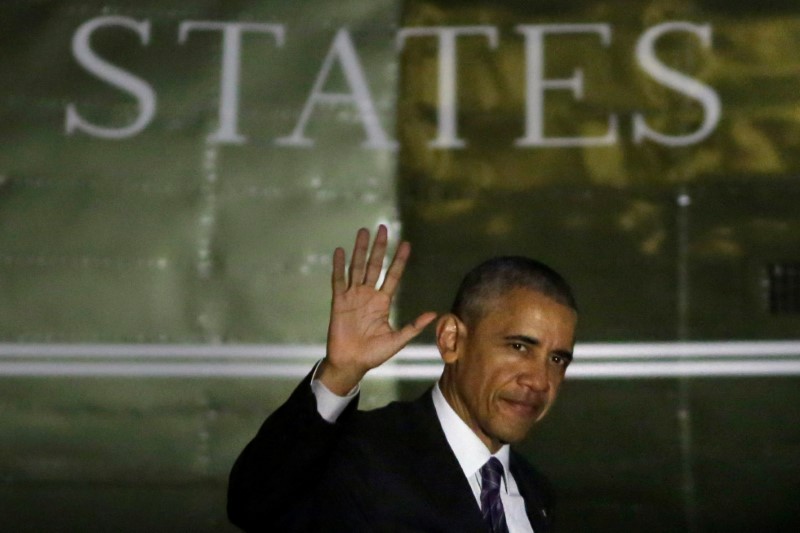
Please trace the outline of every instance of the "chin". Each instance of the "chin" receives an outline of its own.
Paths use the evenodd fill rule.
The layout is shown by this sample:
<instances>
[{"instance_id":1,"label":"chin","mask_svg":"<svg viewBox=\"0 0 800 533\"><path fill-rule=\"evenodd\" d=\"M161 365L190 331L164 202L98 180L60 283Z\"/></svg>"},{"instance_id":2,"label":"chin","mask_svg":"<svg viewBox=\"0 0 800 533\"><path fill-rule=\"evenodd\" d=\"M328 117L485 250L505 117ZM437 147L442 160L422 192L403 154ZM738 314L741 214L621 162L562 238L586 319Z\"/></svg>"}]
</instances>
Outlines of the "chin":
<instances>
[{"instance_id":1,"label":"chin","mask_svg":"<svg viewBox=\"0 0 800 533\"><path fill-rule=\"evenodd\" d=\"M524 440L529 433L533 425L523 429L509 431L505 431L498 434L498 439L501 443L506 444L514 444Z\"/></svg>"}]
</instances>

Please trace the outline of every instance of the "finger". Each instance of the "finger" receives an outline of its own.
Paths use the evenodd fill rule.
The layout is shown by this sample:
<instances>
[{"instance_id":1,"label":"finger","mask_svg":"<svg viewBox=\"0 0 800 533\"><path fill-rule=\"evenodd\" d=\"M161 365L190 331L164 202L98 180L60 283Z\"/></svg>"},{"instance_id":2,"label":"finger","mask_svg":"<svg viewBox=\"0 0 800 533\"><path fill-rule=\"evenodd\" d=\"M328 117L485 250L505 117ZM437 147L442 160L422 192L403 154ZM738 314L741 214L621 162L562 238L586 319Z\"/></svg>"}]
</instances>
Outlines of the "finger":
<instances>
[{"instance_id":1,"label":"finger","mask_svg":"<svg viewBox=\"0 0 800 533\"><path fill-rule=\"evenodd\" d=\"M393 259L387 271L381 291L387 293L390 297L394 294L401 279L405 266L410 255L410 244L405 241L398 246Z\"/></svg>"},{"instance_id":2,"label":"finger","mask_svg":"<svg viewBox=\"0 0 800 533\"><path fill-rule=\"evenodd\" d=\"M365 264L367 251L369 244L369 231L364 228L358 230L351 259L349 274L349 278L350 286L363 284L364 278Z\"/></svg>"},{"instance_id":3,"label":"finger","mask_svg":"<svg viewBox=\"0 0 800 533\"><path fill-rule=\"evenodd\" d=\"M379 227L374 241L370 253L366 271L365 284L369 286L374 286L377 282L380 276L387 246L388 236L387 227L381 224Z\"/></svg>"},{"instance_id":4,"label":"finger","mask_svg":"<svg viewBox=\"0 0 800 533\"><path fill-rule=\"evenodd\" d=\"M333 257L333 266L331 279L333 294L339 294L343 292L347 289L347 284L345 276L345 252L341 247L337 247L334 252Z\"/></svg>"},{"instance_id":5,"label":"finger","mask_svg":"<svg viewBox=\"0 0 800 533\"><path fill-rule=\"evenodd\" d=\"M431 322L436 319L437 314L433 312L426 312L421 315L413 322L408 324L398 331L396 333L397 340L401 348L410 342L415 337L421 333Z\"/></svg>"}]
</instances>

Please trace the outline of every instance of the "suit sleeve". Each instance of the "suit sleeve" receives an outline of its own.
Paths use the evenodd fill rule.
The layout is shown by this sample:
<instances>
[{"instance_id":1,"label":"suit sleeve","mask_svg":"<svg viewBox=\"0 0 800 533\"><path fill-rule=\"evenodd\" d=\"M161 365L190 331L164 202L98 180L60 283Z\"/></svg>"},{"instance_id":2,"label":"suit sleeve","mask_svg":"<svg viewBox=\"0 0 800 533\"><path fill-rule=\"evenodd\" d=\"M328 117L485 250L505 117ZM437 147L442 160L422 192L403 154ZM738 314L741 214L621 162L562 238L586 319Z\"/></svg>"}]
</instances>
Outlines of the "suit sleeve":
<instances>
[{"instance_id":1,"label":"suit sleeve","mask_svg":"<svg viewBox=\"0 0 800 533\"><path fill-rule=\"evenodd\" d=\"M334 425L324 420L317 411L316 400L311 390L309 374L298 386L286 402L267 418L256 435L245 448L236 461L229 476L227 511L231 522L246 531L305 530L312 516L315 505L313 499L327 469L329 461L346 421L356 408L357 401L352 402Z\"/></svg>"}]
</instances>

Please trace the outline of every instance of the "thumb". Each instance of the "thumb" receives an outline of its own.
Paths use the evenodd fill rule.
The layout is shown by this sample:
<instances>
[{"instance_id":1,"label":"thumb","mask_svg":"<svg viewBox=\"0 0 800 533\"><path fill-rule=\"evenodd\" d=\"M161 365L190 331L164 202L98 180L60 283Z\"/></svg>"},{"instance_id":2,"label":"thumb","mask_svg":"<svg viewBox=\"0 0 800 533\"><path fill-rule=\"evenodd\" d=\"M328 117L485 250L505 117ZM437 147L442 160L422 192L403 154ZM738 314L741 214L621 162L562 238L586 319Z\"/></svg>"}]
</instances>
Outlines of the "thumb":
<instances>
[{"instance_id":1,"label":"thumb","mask_svg":"<svg viewBox=\"0 0 800 533\"><path fill-rule=\"evenodd\" d=\"M426 312L417 317L413 322L406 325L397 332L397 339L400 349L407 344L415 337L421 333L438 315L434 312Z\"/></svg>"}]
</instances>

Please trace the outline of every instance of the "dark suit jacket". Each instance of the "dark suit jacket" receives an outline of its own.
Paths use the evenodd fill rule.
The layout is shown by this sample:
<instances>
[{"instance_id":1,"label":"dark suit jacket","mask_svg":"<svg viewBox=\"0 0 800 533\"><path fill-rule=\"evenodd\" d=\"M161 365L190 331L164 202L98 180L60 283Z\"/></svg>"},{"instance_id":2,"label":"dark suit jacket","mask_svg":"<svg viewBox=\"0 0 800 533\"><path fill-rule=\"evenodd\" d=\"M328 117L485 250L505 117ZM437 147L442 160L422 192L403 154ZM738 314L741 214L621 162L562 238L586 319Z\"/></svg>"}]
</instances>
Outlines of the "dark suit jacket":
<instances>
[{"instance_id":1,"label":"dark suit jacket","mask_svg":"<svg viewBox=\"0 0 800 533\"><path fill-rule=\"evenodd\" d=\"M326 422L318 415L308 376L285 403L268 418L237 460L230 475L228 495L228 515L233 523L248 531L403 532L442 532L485 533L478 504L440 426L429 391L413 402L394 402L381 409L366 412L356 411L354 401L334 425ZM526 505L527 514L536 533L543 533L551 530L551 498L548 482L520 456L511 451L510 467Z\"/></svg>"}]
</instances>

